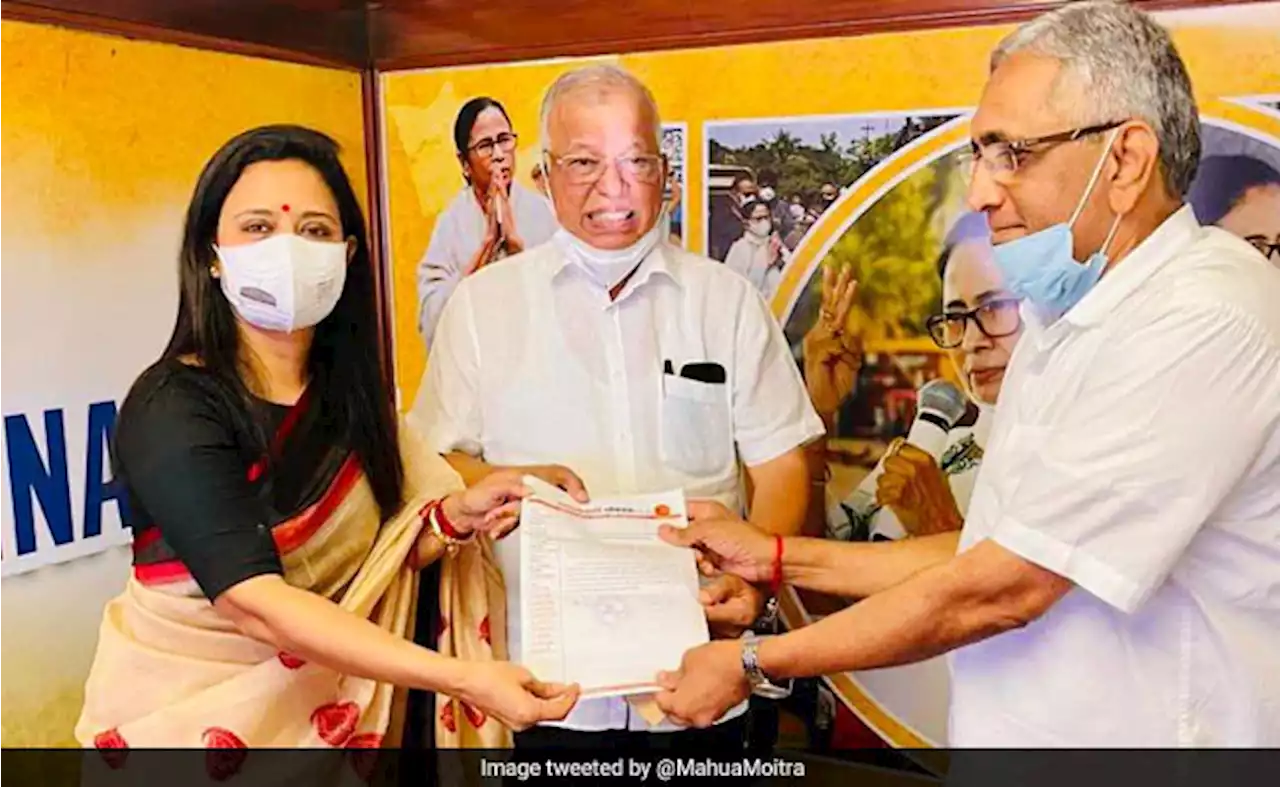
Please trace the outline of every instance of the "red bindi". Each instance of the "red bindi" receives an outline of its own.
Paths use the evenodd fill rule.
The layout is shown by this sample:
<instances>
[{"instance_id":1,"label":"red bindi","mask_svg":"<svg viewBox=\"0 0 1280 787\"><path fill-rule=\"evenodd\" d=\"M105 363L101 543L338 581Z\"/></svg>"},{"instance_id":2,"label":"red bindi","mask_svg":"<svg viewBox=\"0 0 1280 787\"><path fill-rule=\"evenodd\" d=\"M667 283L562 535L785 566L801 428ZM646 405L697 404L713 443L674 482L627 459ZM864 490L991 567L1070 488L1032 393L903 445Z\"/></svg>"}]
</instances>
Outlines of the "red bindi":
<instances>
[{"instance_id":1,"label":"red bindi","mask_svg":"<svg viewBox=\"0 0 1280 787\"><path fill-rule=\"evenodd\" d=\"M283 204L281 208L283 212L289 212L290 208L291 207L287 204Z\"/></svg>"}]
</instances>

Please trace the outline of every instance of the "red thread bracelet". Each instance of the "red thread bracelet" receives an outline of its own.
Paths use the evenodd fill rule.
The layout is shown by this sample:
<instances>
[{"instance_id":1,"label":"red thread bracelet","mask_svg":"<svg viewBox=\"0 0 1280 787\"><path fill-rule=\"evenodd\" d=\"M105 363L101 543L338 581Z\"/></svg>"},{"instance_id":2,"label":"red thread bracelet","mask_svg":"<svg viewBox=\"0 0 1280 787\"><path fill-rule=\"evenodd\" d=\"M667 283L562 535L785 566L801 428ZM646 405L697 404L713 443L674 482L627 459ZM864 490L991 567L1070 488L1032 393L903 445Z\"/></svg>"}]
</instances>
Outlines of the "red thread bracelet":
<instances>
[{"instance_id":1,"label":"red thread bracelet","mask_svg":"<svg viewBox=\"0 0 1280 787\"><path fill-rule=\"evenodd\" d=\"M783 537L775 533L775 552L773 564L773 571L771 585L772 595L776 598L780 591L782 583L783 567L782 561L783 553Z\"/></svg>"}]
</instances>

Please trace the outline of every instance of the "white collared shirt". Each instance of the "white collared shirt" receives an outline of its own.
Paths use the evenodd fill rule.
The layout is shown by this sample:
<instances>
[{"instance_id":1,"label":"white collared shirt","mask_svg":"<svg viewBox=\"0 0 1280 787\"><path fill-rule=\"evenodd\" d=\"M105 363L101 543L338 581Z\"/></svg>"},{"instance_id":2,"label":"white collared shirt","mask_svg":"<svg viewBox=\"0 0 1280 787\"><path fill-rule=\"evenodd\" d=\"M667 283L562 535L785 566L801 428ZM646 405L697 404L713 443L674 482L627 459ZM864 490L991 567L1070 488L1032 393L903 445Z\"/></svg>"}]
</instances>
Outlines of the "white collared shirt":
<instances>
[{"instance_id":1,"label":"white collared shirt","mask_svg":"<svg viewBox=\"0 0 1280 787\"><path fill-rule=\"evenodd\" d=\"M682 487L689 498L713 498L738 511L744 506L740 462L752 467L776 458L824 433L783 335L761 296L744 279L718 263L662 243L646 259L615 300L550 242L463 280L444 311L412 418L438 452L463 451L496 465L563 464L578 473L592 496L645 493ZM621 700L582 701L561 726L582 730L647 729L646 723ZM519 530L499 543L496 551L506 579L510 651L519 654ZM719 385L679 376L690 363L714 363L724 368L725 383ZM674 374L663 374L664 362L670 361Z\"/></svg>"},{"instance_id":2,"label":"white collared shirt","mask_svg":"<svg viewBox=\"0 0 1280 787\"><path fill-rule=\"evenodd\" d=\"M1077 585L1041 618L1028 626L952 652L951 745L958 747L1250 747L1280 745L1280 370L1280 273L1241 241L1216 228L1200 227L1185 206L1116 266L1062 319L1046 327L1031 313L1003 383L997 416L963 529L961 551L987 538Z\"/></svg>"},{"instance_id":3,"label":"white collared shirt","mask_svg":"<svg viewBox=\"0 0 1280 787\"><path fill-rule=\"evenodd\" d=\"M444 306L461 280L465 277L464 271L483 244L488 220L471 187L466 185L438 217L426 250L417 267L418 328L428 349L432 346L436 326ZM511 183L510 204L518 236L527 249L548 241L556 230L555 219L546 200L516 183Z\"/></svg>"}]
</instances>

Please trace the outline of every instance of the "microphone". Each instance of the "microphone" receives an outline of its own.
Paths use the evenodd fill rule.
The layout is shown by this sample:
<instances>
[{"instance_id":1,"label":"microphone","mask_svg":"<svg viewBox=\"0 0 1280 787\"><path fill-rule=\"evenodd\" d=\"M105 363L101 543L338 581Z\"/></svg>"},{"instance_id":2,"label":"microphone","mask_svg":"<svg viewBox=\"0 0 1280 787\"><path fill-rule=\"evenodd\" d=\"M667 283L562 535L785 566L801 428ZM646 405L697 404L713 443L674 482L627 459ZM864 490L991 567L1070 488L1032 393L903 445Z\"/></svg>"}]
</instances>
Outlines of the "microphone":
<instances>
[{"instance_id":1,"label":"microphone","mask_svg":"<svg viewBox=\"0 0 1280 787\"><path fill-rule=\"evenodd\" d=\"M924 384L918 391L916 415L905 441L927 453L937 462L945 449L949 431L966 413L969 399L957 386L945 380L937 379ZM878 480L884 471L883 464L887 457L883 457L846 500L838 504L839 510L833 510L827 521L840 523L834 527L829 526L829 535L833 538L848 541L867 541L874 537L899 538L907 535L893 516L883 517L893 521L872 527L872 521L883 508L876 502L876 489Z\"/></svg>"},{"instance_id":2,"label":"microphone","mask_svg":"<svg viewBox=\"0 0 1280 787\"><path fill-rule=\"evenodd\" d=\"M937 379L923 385L917 393L918 402L916 415L906 441L929 454L936 460L940 457L946 445L948 433L965 414L969 406L968 397L956 386L947 380Z\"/></svg>"}]
</instances>

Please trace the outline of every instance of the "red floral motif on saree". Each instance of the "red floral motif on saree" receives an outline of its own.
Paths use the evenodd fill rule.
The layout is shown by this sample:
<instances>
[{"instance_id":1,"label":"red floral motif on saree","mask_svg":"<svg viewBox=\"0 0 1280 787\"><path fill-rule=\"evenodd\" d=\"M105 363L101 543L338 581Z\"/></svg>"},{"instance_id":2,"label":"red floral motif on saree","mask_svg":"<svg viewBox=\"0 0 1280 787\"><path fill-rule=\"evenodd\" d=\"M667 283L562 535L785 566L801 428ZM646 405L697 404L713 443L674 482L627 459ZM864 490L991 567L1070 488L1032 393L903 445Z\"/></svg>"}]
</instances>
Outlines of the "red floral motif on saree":
<instances>
[{"instance_id":1,"label":"red floral motif on saree","mask_svg":"<svg viewBox=\"0 0 1280 787\"><path fill-rule=\"evenodd\" d=\"M277 654L277 658L286 669L293 670L299 669L306 664L305 660L299 657L289 653L282 651Z\"/></svg>"},{"instance_id":2,"label":"red floral motif on saree","mask_svg":"<svg viewBox=\"0 0 1280 787\"><path fill-rule=\"evenodd\" d=\"M383 741L383 735L376 733L363 733L352 736L346 743L347 755L353 770L360 779L367 783L371 782L375 771L379 754L377 750L381 748Z\"/></svg>"},{"instance_id":3,"label":"red floral motif on saree","mask_svg":"<svg viewBox=\"0 0 1280 787\"><path fill-rule=\"evenodd\" d=\"M205 761L206 771L211 778L217 781L224 781L239 772L248 754L245 742L234 733L224 728L210 727L202 735L207 749Z\"/></svg>"},{"instance_id":4,"label":"red floral motif on saree","mask_svg":"<svg viewBox=\"0 0 1280 787\"><path fill-rule=\"evenodd\" d=\"M102 758L112 770L123 767L128 756L129 745L116 728L112 728L96 735L93 741L95 748L99 750Z\"/></svg>"},{"instance_id":5,"label":"red floral motif on saree","mask_svg":"<svg viewBox=\"0 0 1280 787\"><path fill-rule=\"evenodd\" d=\"M487 715L479 709L465 702L461 703L464 715L473 728L478 729L483 726L487 719Z\"/></svg>"},{"instance_id":6,"label":"red floral motif on saree","mask_svg":"<svg viewBox=\"0 0 1280 787\"><path fill-rule=\"evenodd\" d=\"M356 703L348 701L341 703L329 703L318 708L311 714L311 721L318 736L328 744L335 747L342 746L353 734L360 717L360 708Z\"/></svg>"}]
</instances>

